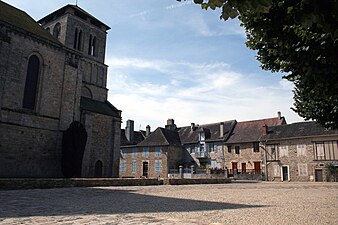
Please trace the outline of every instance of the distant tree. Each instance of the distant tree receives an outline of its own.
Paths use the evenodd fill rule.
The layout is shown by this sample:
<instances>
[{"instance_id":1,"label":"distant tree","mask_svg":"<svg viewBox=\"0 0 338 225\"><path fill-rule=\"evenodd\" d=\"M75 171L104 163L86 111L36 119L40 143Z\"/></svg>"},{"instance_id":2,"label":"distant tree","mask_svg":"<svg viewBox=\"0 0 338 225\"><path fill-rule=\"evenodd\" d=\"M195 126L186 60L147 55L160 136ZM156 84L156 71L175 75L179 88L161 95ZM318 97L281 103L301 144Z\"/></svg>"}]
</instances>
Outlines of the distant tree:
<instances>
[{"instance_id":1,"label":"distant tree","mask_svg":"<svg viewBox=\"0 0 338 225\"><path fill-rule=\"evenodd\" d=\"M257 51L257 58L261 63L261 68L275 72L284 72L289 74L283 77L293 82L295 86L294 93L294 111L307 120L311 119L316 121L325 127L331 129L338 129L338 31L338 5L337 0L257 0L194 0L195 4L200 4L203 9L215 9L219 8L222 10L220 18L225 20L232 18L238 17L246 31L247 37L247 46L252 49Z\"/></svg>"}]
</instances>

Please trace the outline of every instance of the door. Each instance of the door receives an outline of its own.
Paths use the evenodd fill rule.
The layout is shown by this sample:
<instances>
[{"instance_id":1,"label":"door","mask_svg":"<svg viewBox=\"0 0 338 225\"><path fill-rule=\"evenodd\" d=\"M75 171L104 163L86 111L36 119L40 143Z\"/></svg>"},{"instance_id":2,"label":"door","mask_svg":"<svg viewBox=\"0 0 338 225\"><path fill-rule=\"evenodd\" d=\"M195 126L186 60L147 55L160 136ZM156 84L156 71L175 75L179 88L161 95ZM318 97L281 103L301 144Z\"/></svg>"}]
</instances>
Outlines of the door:
<instances>
[{"instance_id":1,"label":"door","mask_svg":"<svg viewBox=\"0 0 338 225\"><path fill-rule=\"evenodd\" d=\"M315 181L318 182L323 182L323 171L320 169L316 169L315 172Z\"/></svg>"},{"instance_id":2,"label":"door","mask_svg":"<svg viewBox=\"0 0 338 225\"><path fill-rule=\"evenodd\" d=\"M149 178L148 177L148 162L143 162L143 177Z\"/></svg>"},{"instance_id":3,"label":"door","mask_svg":"<svg viewBox=\"0 0 338 225\"><path fill-rule=\"evenodd\" d=\"M288 167L286 166L282 166L282 181L288 181L289 180L288 177L289 176L288 171Z\"/></svg>"},{"instance_id":4,"label":"door","mask_svg":"<svg viewBox=\"0 0 338 225\"><path fill-rule=\"evenodd\" d=\"M246 174L246 163L242 163L242 174Z\"/></svg>"},{"instance_id":5,"label":"door","mask_svg":"<svg viewBox=\"0 0 338 225\"><path fill-rule=\"evenodd\" d=\"M95 173L94 171L95 177L99 178L102 177L102 173L103 165L101 161L99 159L95 164Z\"/></svg>"},{"instance_id":6,"label":"door","mask_svg":"<svg viewBox=\"0 0 338 225\"><path fill-rule=\"evenodd\" d=\"M254 162L254 174L260 174L261 172L261 163L259 162Z\"/></svg>"},{"instance_id":7,"label":"door","mask_svg":"<svg viewBox=\"0 0 338 225\"><path fill-rule=\"evenodd\" d=\"M232 162L232 174L237 174L237 162Z\"/></svg>"}]
</instances>

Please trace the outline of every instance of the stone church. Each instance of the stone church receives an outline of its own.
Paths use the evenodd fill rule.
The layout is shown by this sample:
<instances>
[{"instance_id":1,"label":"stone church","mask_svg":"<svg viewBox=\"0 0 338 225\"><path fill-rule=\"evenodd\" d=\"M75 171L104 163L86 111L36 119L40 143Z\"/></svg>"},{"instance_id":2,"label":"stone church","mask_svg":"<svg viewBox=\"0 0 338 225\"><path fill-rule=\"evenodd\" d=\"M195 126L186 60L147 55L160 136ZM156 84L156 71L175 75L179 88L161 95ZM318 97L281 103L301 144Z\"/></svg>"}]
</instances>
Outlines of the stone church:
<instances>
[{"instance_id":1,"label":"stone church","mask_svg":"<svg viewBox=\"0 0 338 225\"><path fill-rule=\"evenodd\" d=\"M82 153L80 168L80 177L118 177L120 139L121 111L115 108L107 99L107 67L104 63L106 44L106 37L109 27L76 5L67 5L37 21L24 12L12 6L0 1L0 169L0 177L63 177L64 132L76 121L77 126L81 126L85 131L84 149ZM75 133L70 139L79 135Z\"/></svg>"}]
</instances>

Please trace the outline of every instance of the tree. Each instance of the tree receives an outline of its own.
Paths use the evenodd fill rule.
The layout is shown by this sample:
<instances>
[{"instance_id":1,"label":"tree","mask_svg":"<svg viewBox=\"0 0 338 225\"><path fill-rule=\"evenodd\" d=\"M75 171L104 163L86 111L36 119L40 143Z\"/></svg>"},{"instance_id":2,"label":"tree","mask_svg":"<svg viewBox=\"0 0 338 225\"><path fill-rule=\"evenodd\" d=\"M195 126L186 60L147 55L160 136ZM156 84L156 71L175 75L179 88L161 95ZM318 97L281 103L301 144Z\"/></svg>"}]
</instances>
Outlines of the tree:
<instances>
[{"instance_id":1,"label":"tree","mask_svg":"<svg viewBox=\"0 0 338 225\"><path fill-rule=\"evenodd\" d=\"M194 0L195 4L200 4L204 10L222 8L221 19L225 19L238 17L246 31L247 37L247 46L252 49L257 51L257 58L261 63L261 68L275 72L283 72L289 74L283 77L295 83L294 96L294 111L307 120L313 119L325 127L331 129L338 129L338 25L338 5L337 0L328 0L324 1L316 0L286 0L282 1L276 0Z\"/></svg>"}]
</instances>

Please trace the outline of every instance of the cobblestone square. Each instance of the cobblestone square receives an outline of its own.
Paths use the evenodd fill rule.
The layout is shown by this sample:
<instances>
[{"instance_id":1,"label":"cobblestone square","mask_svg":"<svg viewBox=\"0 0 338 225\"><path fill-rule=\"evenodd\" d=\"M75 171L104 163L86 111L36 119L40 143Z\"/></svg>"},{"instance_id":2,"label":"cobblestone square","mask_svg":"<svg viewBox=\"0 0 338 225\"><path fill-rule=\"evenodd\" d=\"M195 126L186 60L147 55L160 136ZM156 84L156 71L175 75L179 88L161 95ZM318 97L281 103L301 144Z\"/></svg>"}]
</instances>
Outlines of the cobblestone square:
<instances>
[{"instance_id":1,"label":"cobblestone square","mask_svg":"<svg viewBox=\"0 0 338 225\"><path fill-rule=\"evenodd\" d=\"M240 182L239 183L208 185L156 186L109 187L45 189L25 190L0 191L0 224L338 224L338 198L338 183L332 183L249 183Z\"/></svg>"}]
</instances>

